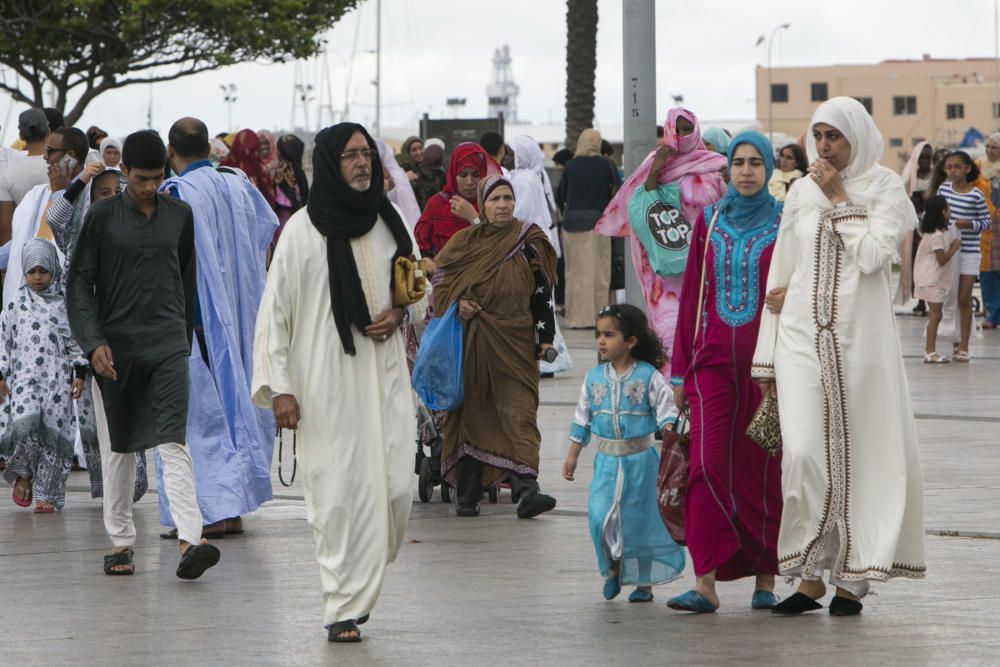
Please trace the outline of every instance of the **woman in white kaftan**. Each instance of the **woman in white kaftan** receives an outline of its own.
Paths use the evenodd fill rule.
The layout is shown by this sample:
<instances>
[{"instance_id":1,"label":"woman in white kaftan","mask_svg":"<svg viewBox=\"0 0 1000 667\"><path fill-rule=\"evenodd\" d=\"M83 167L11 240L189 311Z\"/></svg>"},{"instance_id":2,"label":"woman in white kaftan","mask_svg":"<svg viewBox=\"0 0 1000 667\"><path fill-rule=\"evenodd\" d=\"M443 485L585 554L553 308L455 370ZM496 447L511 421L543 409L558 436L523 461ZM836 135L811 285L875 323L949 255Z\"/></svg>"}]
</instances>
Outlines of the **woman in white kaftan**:
<instances>
[{"instance_id":1,"label":"woman in white kaftan","mask_svg":"<svg viewBox=\"0 0 1000 667\"><path fill-rule=\"evenodd\" d=\"M394 560L402 543L412 503L412 448L418 431L403 341L398 329L384 336L365 335L352 326L353 350L343 344L332 309L328 245L336 242L317 228L316 199L288 219L272 261L256 324L252 392L255 405L270 408L275 397L293 395L301 408L297 429L298 463L302 471L308 522L313 527L325 601L324 623L331 627L331 641L357 641L357 628L333 631L341 623L364 622L375 603L383 582L386 565ZM391 267L399 244L382 209L370 230L348 242L371 321L393 308L390 286ZM323 131L317 138L317 152L322 141L335 142L326 159L333 163L344 150L344 137L360 126L345 123ZM372 159L372 189L383 201L379 160ZM423 301L409 307L408 314L414 321L423 317ZM398 222L403 215L389 203L391 216Z\"/></svg>"},{"instance_id":2,"label":"woman in white kaftan","mask_svg":"<svg viewBox=\"0 0 1000 667\"><path fill-rule=\"evenodd\" d=\"M826 570L839 593L829 611L837 616L858 613L870 583L896 577L921 578L925 575L922 481L909 393L892 305L889 277L900 241L915 228L916 216L899 176L878 164L884 150L881 135L863 105L843 96L822 103L812 118L807 145L812 175L793 184L786 202L768 279L768 289L788 288L781 314L763 313L753 367L753 377L764 384L776 381L783 445L782 484L784 503L778 546L780 572L805 579L799 590L811 599L789 614L819 608L813 601L826 591L819 579ZM833 144L847 140L840 144L842 165L835 162Z\"/></svg>"}]
</instances>

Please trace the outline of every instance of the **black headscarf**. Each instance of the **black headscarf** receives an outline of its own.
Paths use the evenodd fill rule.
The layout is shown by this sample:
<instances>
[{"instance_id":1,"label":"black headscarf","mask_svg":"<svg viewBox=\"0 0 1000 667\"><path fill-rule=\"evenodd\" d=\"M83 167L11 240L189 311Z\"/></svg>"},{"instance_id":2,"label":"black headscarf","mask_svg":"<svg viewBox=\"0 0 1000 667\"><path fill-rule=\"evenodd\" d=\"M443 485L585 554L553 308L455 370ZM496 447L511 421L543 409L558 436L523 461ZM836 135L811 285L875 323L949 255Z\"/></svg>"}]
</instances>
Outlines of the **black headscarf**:
<instances>
[{"instance_id":1,"label":"black headscarf","mask_svg":"<svg viewBox=\"0 0 1000 667\"><path fill-rule=\"evenodd\" d=\"M413 254L413 244L406 227L397 211L385 195L381 161L374 140L360 124L344 122L322 130L317 136L313 156L313 182L307 207L311 222L326 239L332 312L345 352L352 356L356 354L351 325L362 331L372 323L350 240L364 236L373 228L380 216L388 226L397 244L396 258ZM371 166L372 178L368 190L361 192L353 190L342 176L340 157L352 136L358 132L362 133L372 154ZM385 266L391 281L392 269Z\"/></svg>"}]
</instances>

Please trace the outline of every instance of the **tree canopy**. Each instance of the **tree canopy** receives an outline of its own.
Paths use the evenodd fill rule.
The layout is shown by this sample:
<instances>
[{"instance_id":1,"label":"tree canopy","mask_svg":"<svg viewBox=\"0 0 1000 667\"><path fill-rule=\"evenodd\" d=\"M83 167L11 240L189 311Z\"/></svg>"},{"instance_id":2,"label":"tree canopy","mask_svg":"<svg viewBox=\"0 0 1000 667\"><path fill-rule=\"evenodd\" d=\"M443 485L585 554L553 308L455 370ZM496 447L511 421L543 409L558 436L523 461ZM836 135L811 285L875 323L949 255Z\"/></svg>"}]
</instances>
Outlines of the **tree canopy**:
<instances>
[{"instance_id":1,"label":"tree canopy","mask_svg":"<svg viewBox=\"0 0 1000 667\"><path fill-rule=\"evenodd\" d=\"M17 100L36 106L54 106L65 113L68 124L76 122L89 103L106 91L133 84L168 81L241 62L253 61L278 62L314 56L322 46L320 36L361 0L0 0L0 65L8 69L0 72L0 89L9 93ZM44 95L47 84L57 91L54 105L45 104Z\"/></svg>"}]
</instances>

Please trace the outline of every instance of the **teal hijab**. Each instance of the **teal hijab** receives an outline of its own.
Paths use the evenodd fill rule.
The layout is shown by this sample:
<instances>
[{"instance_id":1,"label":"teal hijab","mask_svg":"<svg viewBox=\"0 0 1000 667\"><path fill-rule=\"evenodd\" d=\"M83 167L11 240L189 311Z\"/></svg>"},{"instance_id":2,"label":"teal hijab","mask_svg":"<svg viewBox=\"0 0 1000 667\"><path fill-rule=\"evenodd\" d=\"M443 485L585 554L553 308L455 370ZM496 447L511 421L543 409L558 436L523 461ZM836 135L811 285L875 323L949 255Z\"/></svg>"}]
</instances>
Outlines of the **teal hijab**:
<instances>
[{"instance_id":1,"label":"teal hijab","mask_svg":"<svg viewBox=\"0 0 1000 667\"><path fill-rule=\"evenodd\" d=\"M765 161L765 177L760 190L752 196L743 196L736 189L731 181L725 194L718 204L719 213L732 225L738 228L754 227L766 221L772 221L783 206L770 193L767 186L774 169L774 158L772 146L766 137L758 132L748 131L736 135L729 144L727 156L729 169L732 168L733 153L740 144L751 144Z\"/></svg>"},{"instance_id":2,"label":"teal hijab","mask_svg":"<svg viewBox=\"0 0 1000 667\"><path fill-rule=\"evenodd\" d=\"M702 132L702 141L712 144L712 150L722 155L726 155L731 141L730 137L723 129L716 127L711 127Z\"/></svg>"}]
</instances>

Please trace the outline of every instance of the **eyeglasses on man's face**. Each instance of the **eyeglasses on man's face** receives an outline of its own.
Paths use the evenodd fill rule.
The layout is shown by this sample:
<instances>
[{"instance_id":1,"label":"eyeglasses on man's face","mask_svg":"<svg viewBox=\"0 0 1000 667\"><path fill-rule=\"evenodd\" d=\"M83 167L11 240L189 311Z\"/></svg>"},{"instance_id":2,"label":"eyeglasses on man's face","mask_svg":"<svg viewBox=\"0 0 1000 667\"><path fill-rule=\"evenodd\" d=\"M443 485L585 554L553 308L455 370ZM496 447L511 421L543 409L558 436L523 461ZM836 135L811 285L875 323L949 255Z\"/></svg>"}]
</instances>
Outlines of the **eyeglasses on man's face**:
<instances>
[{"instance_id":1,"label":"eyeglasses on man's face","mask_svg":"<svg viewBox=\"0 0 1000 667\"><path fill-rule=\"evenodd\" d=\"M340 160L346 162L354 162L361 159L371 162L375 154L375 151L370 149L355 149L346 151L340 155Z\"/></svg>"},{"instance_id":2,"label":"eyeglasses on man's face","mask_svg":"<svg viewBox=\"0 0 1000 667\"><path fill-rule=\"evenodd\" d=\"M44 148L44 152L46 155L50 155L54 153L64 153L68 151L68 148L54 147L47 145Z\"/></svg>"}]
</instances>

